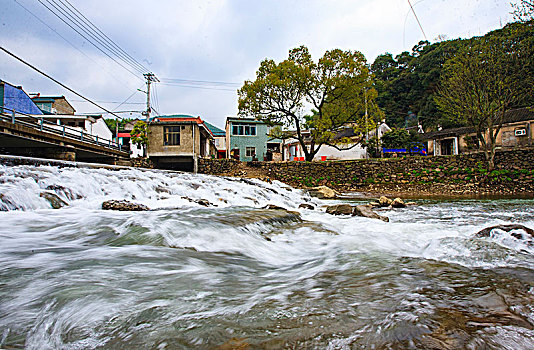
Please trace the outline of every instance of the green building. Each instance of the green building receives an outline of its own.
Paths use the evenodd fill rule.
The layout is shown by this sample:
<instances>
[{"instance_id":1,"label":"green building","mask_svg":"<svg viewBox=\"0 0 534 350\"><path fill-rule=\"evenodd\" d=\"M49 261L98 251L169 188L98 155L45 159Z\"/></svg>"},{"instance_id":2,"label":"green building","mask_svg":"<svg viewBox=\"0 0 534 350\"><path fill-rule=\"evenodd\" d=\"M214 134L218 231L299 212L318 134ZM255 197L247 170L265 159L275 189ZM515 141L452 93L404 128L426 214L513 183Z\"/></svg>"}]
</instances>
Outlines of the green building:
<instances>
[{"instance_id":1,"label":"green building","mask_svg":"<svg viewBox=\"0 0 534 350\"><path fill-rule=\"evenodd\" d=\"M250 161L254 160L263 161L269 161L273 159L273 154L281 152L281 140L269 138L268 134L270 130L270 126L265 123L252 118L232 118L230 117L226 119L226 139L227 157L244 161Z\"/></svg>"}]
</instances>

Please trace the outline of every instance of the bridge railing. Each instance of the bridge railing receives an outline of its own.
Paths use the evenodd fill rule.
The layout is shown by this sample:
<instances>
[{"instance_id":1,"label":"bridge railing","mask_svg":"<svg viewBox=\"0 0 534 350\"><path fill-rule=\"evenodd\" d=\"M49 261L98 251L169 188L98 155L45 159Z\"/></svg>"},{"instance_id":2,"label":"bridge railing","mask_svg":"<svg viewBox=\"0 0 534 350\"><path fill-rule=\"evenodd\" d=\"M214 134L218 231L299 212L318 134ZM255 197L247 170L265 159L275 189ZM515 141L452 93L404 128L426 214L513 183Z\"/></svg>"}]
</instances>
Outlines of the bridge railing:
<instances>
[{"instance_id":1,"label":"bridge railing","mask_svg":"<svg viewBox=\"0 0 534 350\"><path fill-rule=\"evenodd\" d=\"M9 108L4 107L0 109L0 120L10 122L13 124L21 125L42 131L58 135L75 140L89 143L120 151L122 150L122 145L114 140L106 139L89 133L82 128L73 127L62 124L62 125L46 120L46 115L38 116L22 113Z\"/></svg>"}]
</instances>

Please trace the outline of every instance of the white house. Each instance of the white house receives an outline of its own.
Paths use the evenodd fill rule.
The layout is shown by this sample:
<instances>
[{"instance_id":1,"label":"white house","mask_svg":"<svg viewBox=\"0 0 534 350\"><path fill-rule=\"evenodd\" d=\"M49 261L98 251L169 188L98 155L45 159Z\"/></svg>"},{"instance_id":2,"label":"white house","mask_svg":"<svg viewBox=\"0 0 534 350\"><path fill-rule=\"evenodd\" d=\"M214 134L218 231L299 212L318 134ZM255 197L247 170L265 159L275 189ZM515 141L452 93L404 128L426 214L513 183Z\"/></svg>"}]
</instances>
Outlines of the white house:
<instances>
[{"instance_id":1,"label":"white house","mask_svg":"<svg viewBox=\"0 0 534 350\"><path fill-rule=\"evenodd\" d=\"M323 145L314 157L313 161L326 160L343 160L362 159L367 157L367 150L358 143L362 135L357 135L351 127L346 127L338 132L335 138L337 139L346 138L353 139L354 143L343 144L336 147L328 145ZM305 156L302 147L297 139L289 139L284 141L283 148L283 160L303 160L304 156ZM381 123L377 128L370 130L368 134L369 138L375 136L378 132L378 137L381 138L383 134L391 130L391 128L384 123ZM306 141L306 137L309 132L305 131L302 133L305 140ZM309 142L306 142L308 150L310 146Z\"/></svg>"}]
</instances>

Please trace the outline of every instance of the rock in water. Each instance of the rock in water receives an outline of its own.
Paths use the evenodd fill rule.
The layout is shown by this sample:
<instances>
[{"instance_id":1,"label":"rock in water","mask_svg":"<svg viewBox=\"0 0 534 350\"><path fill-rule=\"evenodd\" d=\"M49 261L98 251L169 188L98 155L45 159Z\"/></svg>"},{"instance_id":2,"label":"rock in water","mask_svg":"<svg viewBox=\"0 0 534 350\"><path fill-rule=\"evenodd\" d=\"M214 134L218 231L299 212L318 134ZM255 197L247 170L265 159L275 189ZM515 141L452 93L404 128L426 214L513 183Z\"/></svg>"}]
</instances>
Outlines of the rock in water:
<instances>
[{"instance_id":1,"label":"rock in water","mask_svg":"<svg viewBox=\"0 0 534 350\"><path fill-rule=\"evenodd\" d=\"M39 197L43 198L49 202L50 206L54 209L58 209L62 207L67 206L68 204L60 198L59 198L57 194L49 192L41 192Z\"/></svg>"},{"instance_id":2,"label":"rock in water","mask_svg":"<svg viewBox=\"0 0 534 350\"><path fill-rule=\"evenodd\" d=\"M283 210L287 211L287 209L276 205L270 204L266 205L268 206L263 207L263 209L276 210Z\"/></svg>"},{"instance_id":3,"label":"rock in water","mask_svg":"<svg viewBox=\"0 0 534 350\"><path fill-rule=\"evenodd\" d=\"M298 208L300 209L301 208L306 209L313 210L316 208L313 205L305 203L301 203L303 204L300 204Z\"/></svg>"},{"instance_id":4,"label":"rock in water","mask_svg":"<svg viewBox=\"0 0 534 350\"><path fill-rule=\"evenodd\" d=\"M319 186L317 187L311 188L306 191L312 196L315 197L322 199L331 199L336 198L339 194L340 193L326 186Z\"/></svg>"},{"instance_id":5,"label":"rock in water","mask_svg":"<svg viewBox=\"0 0 534 350\"><path fill-rule=\"evenodd\" d=\"M494 229L503 230L501 231L509 232L515 230L522 230L529 235L534 238L534 230L519 224L511 224L507 225L498 225L486 228L482 230L477 233L476 234L477 237L489 237ZM512 232L511 235L512 236L518 239L522 239L524 237L523 236L517 233Z\"/></svg>"},{"instance_id":6,"label":"rock in water","mask_svg":"<svg viewBox=\"0 0 534 350\"><path fill-rule=\"evenodd\" d=\"M380 207L387 207L391 205L393 201L385 196L381 196L379 199L378 203L380 204Z\"/></svg>"},{"instance_id":7,"label":"rock in water","mask_svg":"<svg viewBox=\"0 0 534 350\"><path fill-rule=\"evenodd\" d=\"M328 206L326 210L326 213L334 215L352 215L353 210L351 205L347 204L340 204L336 205Z\"/></svg>"},{"instance_id":8,"label":"rock in water","mask_svg":"<svg viewBox=\"0 0 534 350\"><path fill-rule=\"evenodd\" d=\"M402 199L397 197L389 204L394 208L405 208L406 206L406 205L402 200Z\"/></svg>"},{"instance_id":9,"label":"rock in water","mask_svg":"<svg viewBox=\"0 0 534 350\"><path fill-rule=\"evenodd\" d=\"M150 209L146 206L141 204L132 203L126 200L110 200L103 202L102 207L103 210L107 210L128 211L146 211Z\"/></svg>"},{"instance_id":10,"label":"rock in water","mask_svg":"<svg viewBox=\"0 0 534 350\"><path fill-rule=\"evenodd\" d=\"M382 216L376 213L371 210L372 207L367 205L358 205L354 207L353 211L353 215L358 216L377 219L381 220L385 222L389 222L389 218L384 216Z\"/></svg>"}]
</instances>

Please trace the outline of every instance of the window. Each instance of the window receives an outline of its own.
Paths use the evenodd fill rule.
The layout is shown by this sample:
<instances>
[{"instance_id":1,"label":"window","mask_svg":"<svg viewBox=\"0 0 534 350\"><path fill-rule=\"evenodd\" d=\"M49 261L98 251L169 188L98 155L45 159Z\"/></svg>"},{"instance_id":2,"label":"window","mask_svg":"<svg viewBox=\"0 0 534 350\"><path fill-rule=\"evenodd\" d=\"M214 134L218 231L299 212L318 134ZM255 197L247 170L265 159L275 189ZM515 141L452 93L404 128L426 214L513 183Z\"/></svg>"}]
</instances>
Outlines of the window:
<instances>
[{"instance_id":1,"label":"window","mask_svg":"<svg viewBox=\"0 0 534 350\"><path fill-rule=\"evenodd\" d=\"M246 157L256 157L256 151L255 147L246 147Z\"/></svg>"},{"instance_id":2,"label":"window","mask_svg":"<svg viewBox=\"0 0 534 350\"><path fill-rule=\"evenodd\" d=\"M168 146L169 145L180 145L180 127L178 126L168 126L164 127L164 145Z\"/></svg>"},{"instance_id":3,"label":"window","mask_svg":"<svg viewBox=\"0 0 534 350\"><path fill-rule=\"evenodd\" d=\"M232 129L232 134L235 135L255 136L256 134L256 126L254 125L249 125L233 124Z\"/></svg>"}]
</instances>

